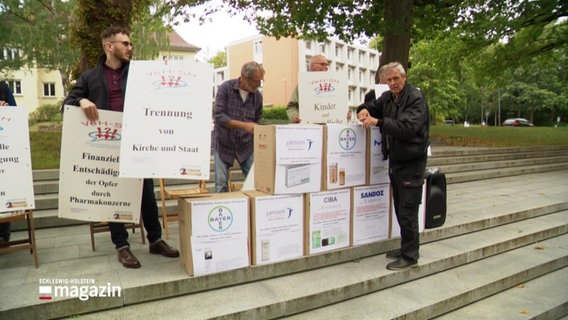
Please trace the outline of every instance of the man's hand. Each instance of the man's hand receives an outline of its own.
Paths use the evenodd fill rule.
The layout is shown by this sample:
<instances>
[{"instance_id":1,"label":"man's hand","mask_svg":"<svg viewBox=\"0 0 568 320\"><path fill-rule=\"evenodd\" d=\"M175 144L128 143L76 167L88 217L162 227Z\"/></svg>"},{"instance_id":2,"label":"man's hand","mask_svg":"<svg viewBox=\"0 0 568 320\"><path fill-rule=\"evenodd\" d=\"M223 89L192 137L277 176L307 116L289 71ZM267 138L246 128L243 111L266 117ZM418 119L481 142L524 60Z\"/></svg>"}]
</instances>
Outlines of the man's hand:
<instances>
[{"instance_id":1,"label":"man's hand","mask_svg":"<svg viewBox=\"0 0 568 320\"><path fill-rule=\"evenodd\" d=\"M298 115L294 115L291 120L292 123L300 123L301 121L300 117Z\"/></svg>"},{"instance_id":2,"label":"man's hand","mask_svg":"<svg viewBox=\"0 0 568 320\"><path fill-rule=\"evenodd\" d=\"M364 122L365 119L370 116L369 111L366 109L361 109L357 114L357 118L360 122Z\"/></svg>"},{"instance_id":3,"label":"man's hand","mask_svg":"<svg viewBox=\"0 0 568 320\"><path fill-rule=\"evenodd\" d=\"M94 103L89 100L85 98L84 98L79 101L80 106L88 120L93 121L95 121L99 119L98 111L97 107Z\"/></svg>"},{"instance_id":4,"label":"man's hand","mask_svg":"<svg viewBox=\"0 0 568 320\"><path fill-rule=\"evenodd\" d=\"M254 132L254 122L246 122L243 128L243 130L250 134L253 134Z\"/></svg>"},{"instance_id":5,"label":"man's hand","mask_svg":"<svg viewBox=\"0 0 568 320\"><path fill-rule=\"evenodd\" d=\"M371 116L370 115L367 109L362 109L357 115L358 120L363 124L363 127L367 128L372 126L376 126L378 123L378 119Z\"/></svg>"},{"instance_id":6,"label":"man's hand","mask_svg":"<svg viewBox=\"0 0 568 320\"><path fill-rule=\"evenodd\" d=\"M8 103L6 101L0 100L0 106L8 106Z\"/></svg>"}]
</instances>

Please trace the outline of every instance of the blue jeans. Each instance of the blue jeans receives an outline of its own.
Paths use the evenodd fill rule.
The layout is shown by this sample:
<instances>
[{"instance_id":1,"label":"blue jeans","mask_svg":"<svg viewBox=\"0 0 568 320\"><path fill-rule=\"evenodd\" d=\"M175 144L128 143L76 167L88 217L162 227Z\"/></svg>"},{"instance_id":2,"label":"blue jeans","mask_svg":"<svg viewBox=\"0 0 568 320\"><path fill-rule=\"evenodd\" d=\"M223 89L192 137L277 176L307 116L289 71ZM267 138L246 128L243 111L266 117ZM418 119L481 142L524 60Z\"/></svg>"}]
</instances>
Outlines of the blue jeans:
<instances>
[{"instance_id":1,"label":"blue jeans","mask_svg":"<svg viewBox=\"0 0 568 320\"><path fill-rule=\"evenodd\" d=\"M224 192L228 192L228 188L229 168L234 164L230 164L222 160L219 156L218 152L214 150L215 170L215 192L218 193ZM243 162L239 162L241 168L245 177L247 177L254 160L252 153L251 156Z\"/></svg>"}]
</instances>

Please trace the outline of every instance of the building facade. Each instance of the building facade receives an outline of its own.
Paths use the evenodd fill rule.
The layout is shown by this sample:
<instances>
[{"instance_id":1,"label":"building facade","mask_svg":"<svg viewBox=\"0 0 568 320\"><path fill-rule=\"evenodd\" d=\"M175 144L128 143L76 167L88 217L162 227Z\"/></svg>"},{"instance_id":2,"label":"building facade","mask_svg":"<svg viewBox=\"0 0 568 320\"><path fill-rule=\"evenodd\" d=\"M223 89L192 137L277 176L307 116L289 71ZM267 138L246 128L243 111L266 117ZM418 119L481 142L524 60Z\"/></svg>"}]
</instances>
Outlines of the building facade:
<instances>
[{"instance_id":1,"label":"building facade","mask_svg":"<svg viewBox=\"0 0 568 320\"><path fill-rule=\"evenodd\" d=\"M346 71L348 80L348 99L350 108L355 108L364 101L365 94L374 87L376 71L379 65L379 51L369 48L348 44L339 40L329 38L324 42L311 41L292 38L282 38L278 40L274 37L258 35L230 43L227 47L228 74L231 79L240 76L240 69L244 63L252 60L263 64L266 71L264 85L262 89L264 105L283 106L287 105L290 96L298 81L298 72L308 70L309 60L312 56L319 54L326 56L330 64L329 70Z\"/></svg>"}]
</instances>

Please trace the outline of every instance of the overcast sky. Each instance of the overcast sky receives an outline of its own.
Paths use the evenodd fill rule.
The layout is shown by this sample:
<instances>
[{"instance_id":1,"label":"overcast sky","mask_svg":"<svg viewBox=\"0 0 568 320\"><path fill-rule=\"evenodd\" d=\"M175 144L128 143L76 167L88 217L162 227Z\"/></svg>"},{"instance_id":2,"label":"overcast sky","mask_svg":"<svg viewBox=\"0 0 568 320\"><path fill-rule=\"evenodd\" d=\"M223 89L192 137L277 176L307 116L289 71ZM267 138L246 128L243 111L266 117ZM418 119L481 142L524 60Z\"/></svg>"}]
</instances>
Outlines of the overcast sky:
<instances>
[{"instance_id":1,"label":"overcast sky","mask_svg":"<svg viewBox=\"0 0 568 320\"><path fill-rule=\"evenodd\" d=\"M231 17L223 11L212 15L212 22L207 22L201 25L196 21L188 23L180 23L180 25L174 28L179 35L186 41L191 44L198 46L203 50L197 55L198 59L203 58L207 61L207 56L214 56L216 52L221 51L230 43L237 40L258 34L256 28L243 20L242 16Z\"/></svg>"}]
</instances>

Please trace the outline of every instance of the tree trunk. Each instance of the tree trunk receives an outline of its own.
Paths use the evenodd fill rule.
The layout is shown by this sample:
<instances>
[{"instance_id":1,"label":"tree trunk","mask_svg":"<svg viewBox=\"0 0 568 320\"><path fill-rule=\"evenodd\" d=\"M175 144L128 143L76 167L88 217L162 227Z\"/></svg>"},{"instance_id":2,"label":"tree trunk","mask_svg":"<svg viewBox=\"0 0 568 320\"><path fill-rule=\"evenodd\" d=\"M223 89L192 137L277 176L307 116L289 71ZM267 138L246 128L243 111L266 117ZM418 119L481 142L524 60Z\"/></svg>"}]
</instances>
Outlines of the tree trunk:
<instances>
[{"instance_id":1,"label":"tree trunk","mask_svg":"<svg viewBox=\"0 0 568 320\"><path fill-rule=\"evenodd\" d=\"M103 30L112 25L122 25L130 27L132 19L132 13L133 3L140 0L109 0L103 1L79 0L78 5L78 20L75 32L78 39L81 52L80 60L76 69L73 73L73 77L76 78L83 72L95 66L103 51L100 39L100 35Z\"/></svg>"},{"instance_id":2,"label":"tree trunk","mask_svg":"<svg viewBox=\"0 0 568 320\"><path fill-rule=\"evenodd\" d=\"M410 36L413 20L413 0L398 0L396 1L386 1L385 8L385 29L383 49L379 62L379 66L387 64L391 62L399 62L404 66L407 71L410 67L409 62ZM379 75L377 71L374 82L379 83Z\"/></svg>"}]
</instances>

